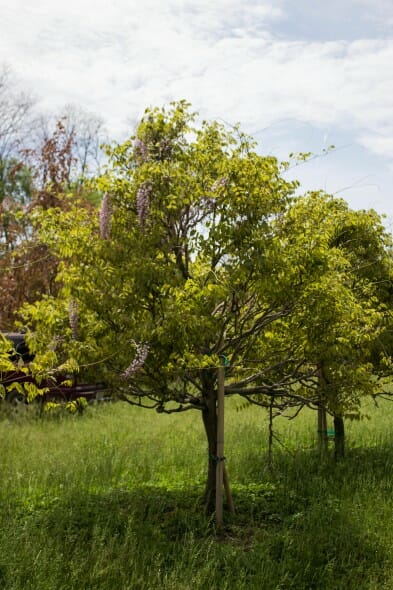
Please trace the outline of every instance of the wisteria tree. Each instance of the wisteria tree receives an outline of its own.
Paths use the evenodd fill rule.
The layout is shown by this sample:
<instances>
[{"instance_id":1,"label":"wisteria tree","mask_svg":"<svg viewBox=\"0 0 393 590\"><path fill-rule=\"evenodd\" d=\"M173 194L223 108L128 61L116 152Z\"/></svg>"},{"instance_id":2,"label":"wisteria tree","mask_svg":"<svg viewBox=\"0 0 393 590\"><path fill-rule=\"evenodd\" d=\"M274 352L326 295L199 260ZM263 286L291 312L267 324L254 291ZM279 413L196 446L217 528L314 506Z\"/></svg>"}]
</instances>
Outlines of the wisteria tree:
<instances>
[{"instance_id":1,"label":"wisteria tree","mask_svg":"<svg viewBox=\"0 0 393 590\"><path fill-rule=\"evenodd\" d=\"M122 144L108 148L109 167L96 184L104 196L99 216L94 220L78 205L69 211L49 210L41 221L42 240L62 262L59 271L60 292L57 298L48 297L25 310L26 325L34 330L30 344L47 364L82 370L91 377L110 384L122 400L161 412L181 412L193 409L200 412L208 442L208 465L205 501L210 505L215 493L217 367L226 363L226 395L239 394L254 403L267 406L273 401L276 408L318 404L318 354L309 344L310 335L304 325L313 321L306 307L318 290L332 268L338 281L345 276L345 262L333 263L325 237L320 239L320 248L310 252L297 242L303 231L297 226L291 235L291 200L298 184L284 180L286 165L258 154L254 142L236 127L228 130L216 122L204 122L197 128L187 103L179 102L166 109L147 110L133 137ZM374 329L380 317L371 305L365 314L352 318L360 336L367 314L368 330ZM317 260L326 257L322 271ZM318 235L318 226L310 228Z\"/></svg>"}]
</instances>

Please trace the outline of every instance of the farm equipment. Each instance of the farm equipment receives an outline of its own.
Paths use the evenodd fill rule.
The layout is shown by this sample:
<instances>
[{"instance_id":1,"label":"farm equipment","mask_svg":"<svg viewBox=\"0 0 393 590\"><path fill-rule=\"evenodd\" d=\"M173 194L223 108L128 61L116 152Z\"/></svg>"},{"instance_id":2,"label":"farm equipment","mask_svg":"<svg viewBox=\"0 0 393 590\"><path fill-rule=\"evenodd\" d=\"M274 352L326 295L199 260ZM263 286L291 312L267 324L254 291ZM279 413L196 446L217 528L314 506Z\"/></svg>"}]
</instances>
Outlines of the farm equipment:
<instances>
[{"instance_id":1,"label":"farm equipment","mask_svg":"<svg viewBox=\"0 0 393 590\"><path fill-rule=\"evenodd\" d=\"M3 399L14 406L21 403L28 403L32 397L41 402L74 402L83 399L87 402L109 400L107 388L104 384L79 381L75 375L63 374L56 372L41 379L35 378L28 369L30 363L34 360L34 356L29 350L24 333L3 333L4 337L9 340L14 351L9 357L15 367L11 370L0 371L0 384ZM33 390L40 392L35 396L30 395Z\"/></svg>"}]
</instances>

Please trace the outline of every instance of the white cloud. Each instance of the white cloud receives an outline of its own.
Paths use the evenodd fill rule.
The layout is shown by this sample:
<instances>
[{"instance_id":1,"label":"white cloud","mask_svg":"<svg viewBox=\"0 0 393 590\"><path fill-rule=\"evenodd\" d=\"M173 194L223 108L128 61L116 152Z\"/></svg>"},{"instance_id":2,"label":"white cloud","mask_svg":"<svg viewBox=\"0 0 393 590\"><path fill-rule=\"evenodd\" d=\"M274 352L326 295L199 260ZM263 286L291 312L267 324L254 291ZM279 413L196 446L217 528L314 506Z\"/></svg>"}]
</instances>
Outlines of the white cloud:
<instances>
[{"instance_id":1,"label":"white cloud","mask_svg":"<svg viewBox=\"0 0 393 590\"><path fill-rule=\"evenodd\" d=\"M375 154L393 159L393 79L390 73L393 60L393 39L370 39L323 41L291 40L276 36L274 27L289 15L290 1L232 0L146 0L142 3L135 0L69 0L65 3L57 3L52 0L16 0L12 3L0 0L2 16L2 35L0 39L0 61L8 62L42 100L42 106L59 111L65 103L77 103L105 117L111 134L119 136L130 130L127 122L139 117L147 105L157 105L185 97L205 116L241 123L251 133L286 120L300 122L322 130L331 129L332 144L336 129L351 133L359 143ZM389 0L350 0L351 6L358 7L367 18L377 19L386 11L387 21L393 14L393 6Z\"/></svg>"},{"instance_id":2,"label":"white cloud","mask_svg":"<svg viewBox=\"0 0 393 590\"><path fill-rule=\"evenodd\" d=\"M245 120L241 109L263 124L278 118L290 117L322 124L333 121L358 124L365 127L383 124L383 119L392 115L392 96L393 83L388 71L393 58L393 42L369 40L350 43L344 42L317 43L274 41L264 29L269 20L280 16L280 11L269 4L250 2L246 9L233 0L204 0L199 2L171 0L163 4L155 0L149 0L135 10L136 4L118 0L113 5L101 0L96 3L86 1L58 4L43 0L27 6L20 0L5 14L10 24L2 41L2 52L32 84L38 79L55 102L60 102L63 93L89 100L89 89L93 91L92 102L99 101L107 88L117 84L117 91L129 93L131 89L146 89L138 94L156 102L171 93L174 99L189 94L189 98L211 96L214 101L209 110L221 107L227 116ZM131 101L138 111L142 107L132 96Z\"/></svg>"},{"instance_id":3,"label":"white cloud","mask_svg":"<svg viewBox=\"0 0 393 590\"><path fill-rule=\"evenodd\" d=\"M364 136L360 135L358 139L360 144L363 145L374 153L378 155L391 158L391 165L393 171L393 135L390 131L390 133L375 135L370 134Z\"/></svg>"}]
</instances>

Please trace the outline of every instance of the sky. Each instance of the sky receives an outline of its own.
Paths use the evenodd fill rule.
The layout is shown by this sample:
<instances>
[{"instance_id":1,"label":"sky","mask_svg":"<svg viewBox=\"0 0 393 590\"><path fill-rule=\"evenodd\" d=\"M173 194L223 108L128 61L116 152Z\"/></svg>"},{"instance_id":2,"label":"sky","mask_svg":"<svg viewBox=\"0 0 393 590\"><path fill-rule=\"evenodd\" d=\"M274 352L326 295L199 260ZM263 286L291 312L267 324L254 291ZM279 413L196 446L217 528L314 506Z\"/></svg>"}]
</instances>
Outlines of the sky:
<instances>
[{"instance_id":1,"label":"sky","mask_svg":"<svg viewBox=\"0 0 393 590\"><path fill-rule=\"evenodd\" d=\"M24 87L36 96L42 109L51 112L60 111L67 104L74 104L103 117L110 138L121 140L132 134L146 106L163 106L173 100L187 99L202 118L215 119L231 124L240 123L243 130L256 138L259 151L285 160L292 151L312 152L315 156L309 162L292 168L286 175L301 180L302 190L321 189L346 199L354 209L373 208L386 216L386 226L393 230L393 11L393 0L174 0L68 0L64 3L48 0L0 0L0 63L9 65ZM326 154L325 150L332 145L336 147Z\"/></svg>"}]
</instances>

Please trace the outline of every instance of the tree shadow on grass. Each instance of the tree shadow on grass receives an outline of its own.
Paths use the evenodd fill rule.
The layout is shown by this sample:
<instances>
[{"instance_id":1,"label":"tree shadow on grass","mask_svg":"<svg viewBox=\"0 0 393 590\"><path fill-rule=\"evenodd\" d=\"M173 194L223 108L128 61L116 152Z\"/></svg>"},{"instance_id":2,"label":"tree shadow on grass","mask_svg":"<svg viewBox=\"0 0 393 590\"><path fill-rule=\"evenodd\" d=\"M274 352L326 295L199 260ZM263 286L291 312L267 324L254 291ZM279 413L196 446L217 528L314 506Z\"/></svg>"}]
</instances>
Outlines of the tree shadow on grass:
<instances>
[{"instance_id":1,"label":"tree shadow on grass","mask_svg":"<svg viewBox=\"0 0 393 590\"><path fill-rule=\"evenodd\" d=\"M156 588L234 588L327 590L381 588L385 582L385 567L388 557L377 536L364 529L361 524L328 488L320 489L318 498L311 484L308 489L293 480L293 487L279 484L276 480L234 487L234 498L237 510L235 515L225 514L225 526L219 531L215 530L214 519L206 516L199 502L201 488L187 487L174 490L151 485L131 490L116 489L105 492L65 493L63 497L50 499L32 508L29 515L19 513L25 535L30 535L41 546L43 575L55 588L101 588L147 589ZM47 588L20 562L21 588ZM67 579L67 585L62 586L62 579ZM31 587L25 580L33 580ZM39 562L35 574L39 575Z\"/></svg>"}]
</instances>

